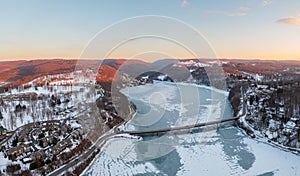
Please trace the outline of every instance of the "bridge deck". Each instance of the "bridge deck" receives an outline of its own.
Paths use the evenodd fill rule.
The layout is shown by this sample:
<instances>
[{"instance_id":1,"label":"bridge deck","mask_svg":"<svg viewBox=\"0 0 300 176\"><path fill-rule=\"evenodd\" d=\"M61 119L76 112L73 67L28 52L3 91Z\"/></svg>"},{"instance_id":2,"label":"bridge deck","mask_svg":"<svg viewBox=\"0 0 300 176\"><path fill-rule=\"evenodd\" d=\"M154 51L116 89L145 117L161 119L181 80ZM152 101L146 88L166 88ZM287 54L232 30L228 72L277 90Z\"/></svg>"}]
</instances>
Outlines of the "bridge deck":
<instances>
[{"instance_id":1,"label":"bridge deck","mask_svg":"<svg viewBox=\"0 0 300 176\"><path fill-rule=\"evenodd\" d=\"M173 131L185 130L190 129L206 126L217 124L225 122L237 120L240 117L231 117L233 118L228 118L220 120L213 121L209 122L205 122L192 125L181 126L179 127L167 128L155 130L151 130L133 131L124 131L122 132L127 133L131 135L139 135L146 134L157 133L161 133Z\"/></svg>"}]
</instances>

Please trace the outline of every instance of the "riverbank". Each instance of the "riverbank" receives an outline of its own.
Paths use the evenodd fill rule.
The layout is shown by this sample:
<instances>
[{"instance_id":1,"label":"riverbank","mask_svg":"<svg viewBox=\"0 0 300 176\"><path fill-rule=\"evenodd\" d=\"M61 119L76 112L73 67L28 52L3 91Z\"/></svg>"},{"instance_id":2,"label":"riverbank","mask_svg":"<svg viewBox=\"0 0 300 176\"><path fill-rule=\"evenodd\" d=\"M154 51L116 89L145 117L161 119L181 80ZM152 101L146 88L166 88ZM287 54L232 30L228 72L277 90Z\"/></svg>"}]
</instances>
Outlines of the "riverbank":
<instances>
[{"instance_id":1,"label":"riverbank","mask_svg":"<svg viewBox=\"0 0 300 176\"><path fill-rule=\"evenodd\" d=\"M125 124L126 123L136 114L136 107L131 101L129 106L130 112L127 118L119 124L117 124L111 128L111 130L107 133L107 137L105 139L105 134L100 137L103 138L101 142L97 148L95 152L93 152L92 156L87 158L87 161L89 162L84 162L84 166L77 166L80 170L76 173L81 173L78 175L84 175L88 168L93 164L95 160L101 153L103 148L108 141L113 138L122 137L129 137L131 136L127 135L118 134L118 127ZM112 135L109 135L110 134Z\"/></svg>"},{"instance_id":2,"label":"riverbank","mask_svg":"<svg viewBox=\"0 0 300 176\"><path fill-rule=\"evenodd\" d=\"M234 114L239 114L240 116L239 120L237 120L237 123L238 127L244 130L246 134L258 141L263 142L270 145L281 149L286 151L293 152L293 153L298 155L300 154L300 150L299 148L291 147L284 145L270 139L261 131L257 130L252 126L249 124L247 120L246 121L247 116L252 115L252 113L247 111L250 100L249 101L245 92L248 90L248 86L251 86L249 85L243 84L245 85L239 84L241 85L236 85L230 90L229 97L228 96L231 105L234 111ZM259 107L259 104L255 105ZM264 108L268 108L270 107L266 107ZM252 106L254 106L253 103ZM271 95L270 98L272 97ZM262 102L264 101L259 101ZM249 108L252 109L254 108Z\"/></svg>"},{"instance_id":3,"label":"riverbank","mask_svg":"<svg viewBox=\"0 0 300 176\"><path fill-rule=\"evenodd\" d=\"M288 146L281 145L275 142L268 139L261 134L261 132L256 130L249 125L245 119L246 117L246 115L241 116L237 122L238 127L239 127L244 130L246 134L253 138L254 140L265 143L272 146L283 150L289 152L291 152L297 155L300 155L300 149L296 148L286 147Z\"/></svg>"},{"instance_id":4,"label":"riverbank","mask_svg":"<svg viewBox=\"0 0 300 176\"><path fill-rule=\"evenodd\" d=\"M83 175L90 166L95 160L95 158L101 154L102 150L103 147L108 140L112 138L116 137L121 134L117 134L118 132L118 127L125 124L126 123L135 115L136 111L136 106L131 102L130 102L127 100L129 103L129 107L128 105L129 111L128 117L127 115L126 118L121 118L124 119L120 123L116 123L116 121L111 121L115 123L114 124L110 123L111 130L101 136L100 138L103 138L99 144L97 144L99 139L98 139L96 143L98 146L95 152L93 152L92 156L85 159L89 162L84 162L84 166L78 166L74 169L79 168L77 169L78 171L76 172L81 174L79 175ZM99 106L99 103L98 106L99 108L102 108L108 110L112 110L111 102L109 103L104 103ZM121 97L127 97L120 92L118 92L124 96ZM109 100L109 98L106 98L106 100ZM107 106L109 107L104 107L104 105ZM107 118L105 117L107 116L103 117L101 118ZM115 112L115 111L116 110L112 111ZM108 135L107 136L107 137L104 136ZM114 117L116 116L115 114Z\"/></svg>"}]
</instances>

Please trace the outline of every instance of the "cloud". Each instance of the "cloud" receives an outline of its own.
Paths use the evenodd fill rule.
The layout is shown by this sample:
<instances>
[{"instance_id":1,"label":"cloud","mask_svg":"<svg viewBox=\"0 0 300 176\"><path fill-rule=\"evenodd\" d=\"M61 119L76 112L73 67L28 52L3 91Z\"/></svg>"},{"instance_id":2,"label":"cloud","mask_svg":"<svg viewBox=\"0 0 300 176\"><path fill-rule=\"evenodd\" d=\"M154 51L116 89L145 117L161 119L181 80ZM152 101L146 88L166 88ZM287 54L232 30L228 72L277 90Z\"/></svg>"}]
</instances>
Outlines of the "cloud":
<instances>
[{"instance_id":1,"label":"cloud","mask_svg":"<svg viewBox=\"0 0 300 176\"><path fill-rule=\"evenodd\" d=\"M248 15L247 14L247 12L251 11L251 8L242 6L240 7L239 8L237 12L234 12L224 13L228 16L233 17L237 17L238 16L239 17Z\"/></svg>"},{"instance_id":2,"label":"cloud","mask_svg":"<svg viewBox=\"0 0 300 176\"><path fill-rule=\"evenodd\" d=\"M272 2L272 0L263 0L262 3L263 6L267 6L271 4Z\"/></svg>"},{"instance_id":3,"label":"cloud","mask_svg":"<svg viewBox=\"0 0 300 176\"><path fill-rule=\"evenodd\" d=\"M279 23L282 23L294 26L300 26L300 18L290 17L291 18L286 18L280 19L275 22Z\"/></svg>"},{"instance_id":4,"label":"cloud","mask_svg":"<svg viewBox=\"0 0 300 176\"><path fill-rule=\"evenodd\" d=\"M240 11L247 12L251 11L251 8L242 6L239 8Z\"/></svg>"},{"instance_id":5,"label":"cloud","mask_svg":"<svg viewBox=\"0 0 300 176\"><path fill-rule=\"evenodd\" d=\"M225 15L231 17L239 17L246 16L248 13L249 12L251 11L251 8L243 6L239 7L235 12L222 11L216 10L211 10L207 11L207 13L214 14L220 14Z\"/></svg>"},{"instance_id":6,"label":"cloud","mask_svg":"<svg viewBox=\"0 0 300 176\"><path fill-rule=\"evenodd\" d=\"M251 11L251 8L247 7L241 6L238 11L239 12L230 13L226 13L226 15L231 17L242 16L246 16L247 15L246 11L247 12Z\"/></svg>"},{"instance_id":7,"label":"cloud","mask_svg":"<svg viewBox=\"0 0 300 176\"><path fill-rule=\"evenodd\" d=\"M228 13L225 15L232 17L236 17L237 16L242 17L240 16L245 16L248 14L246 13L236 12L238 13Z\"/></svg>"},{"instance_id":8,"label":"cloud","mask_svg":"<svg viewBox=\"0 0 300 176\"><path fill-rule=\"evenodd\" d=\"M188 5L188 1L186 0L182 0L181 5L182 7L186 7Z\"/></svg>"}]
</instances>

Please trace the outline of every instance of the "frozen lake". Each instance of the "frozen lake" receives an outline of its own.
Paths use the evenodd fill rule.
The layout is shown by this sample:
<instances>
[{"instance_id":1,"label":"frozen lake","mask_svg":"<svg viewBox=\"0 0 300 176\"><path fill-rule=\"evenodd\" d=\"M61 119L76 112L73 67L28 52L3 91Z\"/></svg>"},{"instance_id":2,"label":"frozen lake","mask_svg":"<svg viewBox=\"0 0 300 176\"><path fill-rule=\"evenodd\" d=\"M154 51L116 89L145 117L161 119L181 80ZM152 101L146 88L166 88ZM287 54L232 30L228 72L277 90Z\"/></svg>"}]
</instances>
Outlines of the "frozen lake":
<instances>
[{"instance_id":1,"label":"frozen lake","mask_svg":"<svg viewBox=\"0 0 300 176\"><path fill-rule=\"evenodd\" d=\"M296 155L271 146L262 142L258 142L250 138L246 135L238 128L229 123L221 127L209 127L187 132L143 137L143 140L130 139L126 138L116 138L112 139L105 145L102 153L93 162L84 175L183 175L189 176L194 175L263 175L267 176L272 175L300 175L300 157ZM187 84L178 84L162 82L157 82L154 84L128 88L122 91L137 105L137 115L122 128L129 130L142 130L155 129L192 124L223 118L227 118L232 117L232 112L227 97L227 93L222 91L211 89L207 87Z\"/></svg>"}]
</instances>

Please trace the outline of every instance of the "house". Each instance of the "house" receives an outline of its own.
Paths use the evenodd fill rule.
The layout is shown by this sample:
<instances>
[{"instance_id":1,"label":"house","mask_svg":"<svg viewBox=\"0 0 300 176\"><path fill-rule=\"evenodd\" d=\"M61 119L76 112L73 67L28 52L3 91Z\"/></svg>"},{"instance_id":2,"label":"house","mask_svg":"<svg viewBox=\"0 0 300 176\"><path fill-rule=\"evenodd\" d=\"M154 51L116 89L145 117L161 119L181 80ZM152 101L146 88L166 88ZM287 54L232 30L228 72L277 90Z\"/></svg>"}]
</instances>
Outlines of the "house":
<instances>
[{"instance_id":1,"label":"house","mask_svg":"<svg viewBox=\"0 0 300 176\"><path fill-rule=\"evenodd\" d=\"M14 156L18 156L19 154L19 149L18 151L17 147L13 147L15 148L11 148L7 151L7 155L10 157Z\"/></svg>"},{"instance_id":2,"label":"house","mask_svg":"<svg viewBox=\"0 0 300 176\"><path fill-rule=\"evenodd\" d=\"M77 130L72 133L72 137L73 139L77 139L83 135L83 131L84 130L80 129L78 130Z\"/></svg>"},{"instance_id":3,"label":"house","mask_svg":"<svg viewBox=\"0 0 300 176\"><path fill-rule=\"evenodd\" d=\"M53 145L52 151L53 155L57 155L58 154L65 149L66 149L67 145L66 141L62 141L58 142L54 147Z\"/></svg>"},{"instance_id":4,"label":"house","mask_svg":"<svg viewBox=\"0 0 300 176\"><path fill-rule=\"evenodd\" d=\"M39 145L44 148L48 146L48 144L47 139L43 138L42 140L41 138Z\"/></svg>"},{"instance_id":5,"label":"house","mask_svg":"<svg viewBox=\"0 0 300 176\"><path fill-rule=\"evenodd\" d=\"M26 164L32 162L32 158L23 158L22 160L23 164Z\"/></svg>"},{"instance_id":6,"label":"house","mask_svg":"<svg viewBox=\"0 0 300 176\"><path fill-rule=\"evenodd\" d=\"M33 124L30 125L27 126L26 125L22 131L21 135L19 137L18 141L21 142L28 142L30 138L29 134L32 129Z\"/></svg>"},{"instance_id":7,"label":"house","mask_svg":"<svg viewBox=\"0 0 300 176\"><path fill-rule=\"evenodd\" d=\"M22 136L21 134L18 140L18 141L23 142L28 142L29 140L29 135L23 134Z\"/></svg>"},{"instance_id":8,"label":"house","mask_svg":"<svg viewBox=\"0 0 300 176\"><path fill-rule=\"evenodd\" d=\"M65 125L61 127L59 133L60 135L65 136L67 133L67 127Z\"/></svg>"},{"instance_id":9,"label":"house","mask_svg":"<svg viewBox=\"0 0 300 176\"><path fill-rule=\"evenodd\" d=\"M46 157L46 155L44 151L43 150L39 150L39 151L33 153L31 156L32 161L44 160Z\"/></svg>"},{"instance_id":10,"label":"house","mask_svg":"<svg viewBox=\"0 0 300 176\"><path fill-rule=\"evenodd\" d=\"M35 135L38 136L39 139L44 137L44 133L40 128L35 131Z\"/></svg>"},{"instance_id":11,"label":"house","mask_svg":"<svg viewBox=\"0 0 300 176\"><path fill-rule=\"evenodd\" d=\"M57 139L58 140L56 136L50 136L46 137L40 140L40 146L44 148L55 143L56 143Z\"/></svg>"},{"instance_id":12,"label":"house","mask_svg":"<svg viewBox=\"0 0 300 176\"><path fill-rule=\"evenodd\" d=\"M7 155L11 157L17 157L25 153L31 152L32 150L31 146L27 144L22 144L22 145L12 148L11 148L7 151Z\"/></svg>"},{"instance_id":13,"label":"house","mask_svg":"<svg viewBox=\"0 0 300 176\"><path fill-rule=\"evenodd\" d=\"M60 131L60 135L63 135L64 136L68 133L72 132L73 130L72 126L70 124L68 125L64 124L60 129L59 133Z\"/></svg>"},{"instance_id":14,"label":"house","mask_svg":"<svg viewBox=\"0 0 300 176\"><path fill-rule=\"evenodd\" d=\"M23 153L28 153L34 150L32 148L30 145L26 144L24 144L23 147Z\"/></svg>"},{"instance_id":15,"label":"house","mask_svg":"<svg viewBox=\"0 0 300 176\"><path fill-rule=\"evenodd\" d=\"M3 136L7 134L7 129L6 129L2 126L0 126L0 136Z\"/></svg>"}]
</instances>

